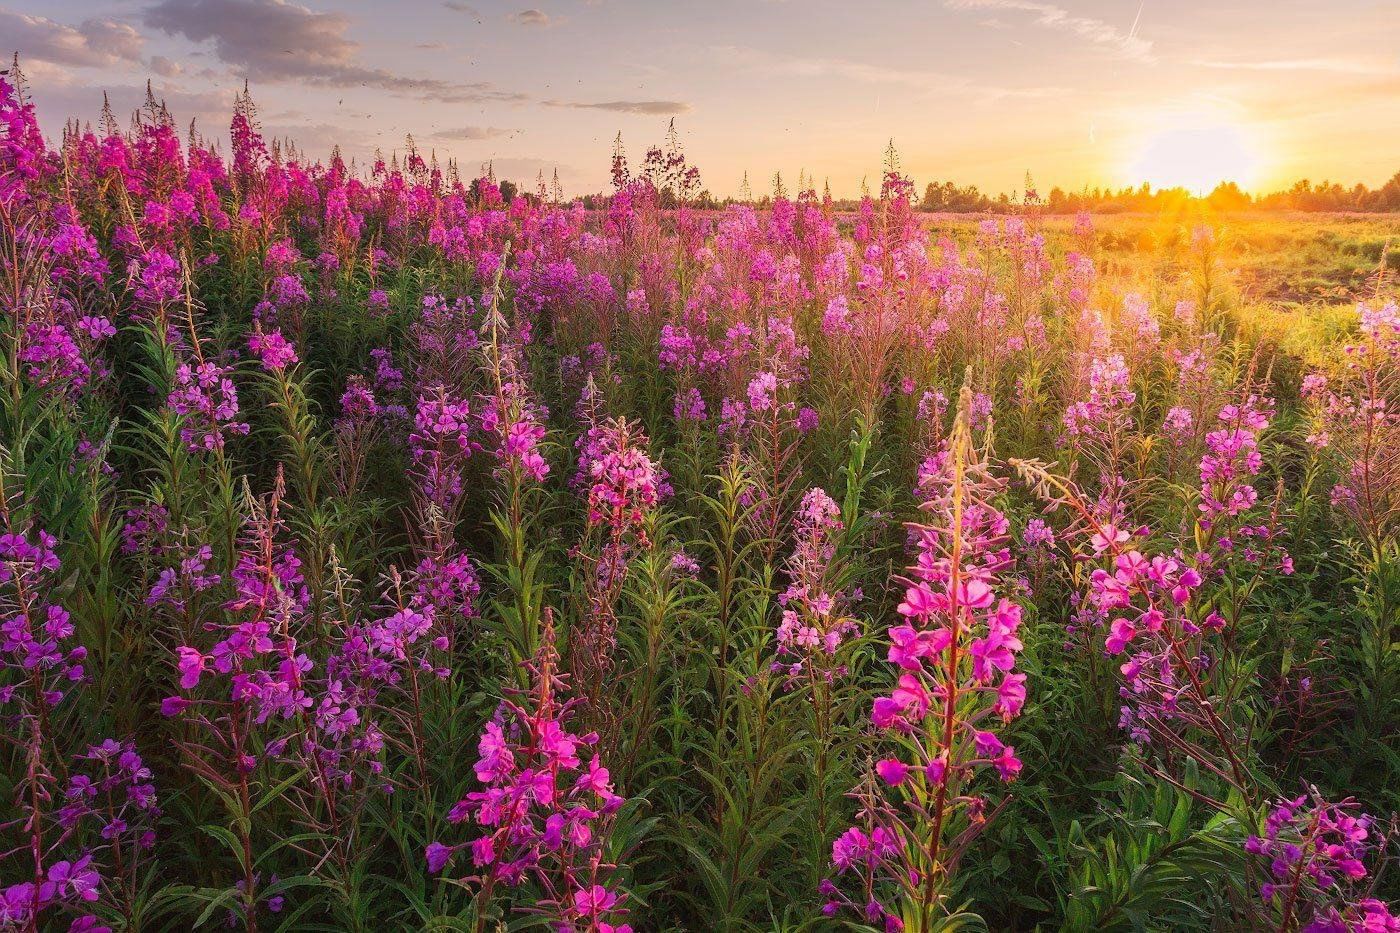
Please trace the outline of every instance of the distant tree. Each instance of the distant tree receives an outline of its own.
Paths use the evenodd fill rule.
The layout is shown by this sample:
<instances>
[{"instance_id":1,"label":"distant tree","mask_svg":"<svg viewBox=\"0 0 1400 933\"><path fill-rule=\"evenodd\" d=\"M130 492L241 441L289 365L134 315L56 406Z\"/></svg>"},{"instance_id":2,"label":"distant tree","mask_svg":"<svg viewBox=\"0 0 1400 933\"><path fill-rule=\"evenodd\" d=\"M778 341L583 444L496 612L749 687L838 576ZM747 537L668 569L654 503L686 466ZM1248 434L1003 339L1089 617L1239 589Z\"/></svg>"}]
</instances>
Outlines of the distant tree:
<instances>
[{"instance_id":1,"label":"distant tree","mask_svg":"<svg viewBox=\"0 0 1400 933\"><path fill-rule=\"evenodd\" d=\"M1375 192L1375 210L1388 211L1400 211L1400 172L1396 172L1380 189Z\"/></svg>"},{"instance_id":2,"label":"distant tree","mask_svg":"<svg viewBox=\"0 0 1400 933\"><path fill-rule=\"evenodd\" d=\"M938 183L930 183L926 186L923 198L919 206L922 210L934 212L968 213L990 211L997 206L974 186L960 187L950 181ZM1004 199L1004 203L1010 204L1009 196Z\"/></svg>"}]
</instances>

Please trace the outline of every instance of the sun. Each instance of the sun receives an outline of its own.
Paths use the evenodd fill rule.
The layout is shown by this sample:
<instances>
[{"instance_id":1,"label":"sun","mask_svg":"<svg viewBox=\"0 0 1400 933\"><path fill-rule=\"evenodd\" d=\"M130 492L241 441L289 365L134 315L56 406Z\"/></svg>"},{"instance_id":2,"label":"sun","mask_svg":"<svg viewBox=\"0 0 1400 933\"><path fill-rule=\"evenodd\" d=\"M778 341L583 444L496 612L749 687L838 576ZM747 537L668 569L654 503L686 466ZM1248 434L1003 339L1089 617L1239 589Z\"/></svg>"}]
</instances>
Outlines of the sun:
<instances>
[{"instance_id":1,"label":"sun","mask_svg":"<svg viewBox=\"0 0 1400 933\"><path fill-rule=\"evenodd\" d=\"M1180 117L1168 123L1159 123L1146 133L1128 169L1127 176L1131 183L1147 182L1155 188L1184 188L1195 194L1207 194L1221 182L1234 181L1244 188L1250 188L1258 182L1261 160L1257 142L1243 125L1216 118Z\"/></svg>"}]
</instances>

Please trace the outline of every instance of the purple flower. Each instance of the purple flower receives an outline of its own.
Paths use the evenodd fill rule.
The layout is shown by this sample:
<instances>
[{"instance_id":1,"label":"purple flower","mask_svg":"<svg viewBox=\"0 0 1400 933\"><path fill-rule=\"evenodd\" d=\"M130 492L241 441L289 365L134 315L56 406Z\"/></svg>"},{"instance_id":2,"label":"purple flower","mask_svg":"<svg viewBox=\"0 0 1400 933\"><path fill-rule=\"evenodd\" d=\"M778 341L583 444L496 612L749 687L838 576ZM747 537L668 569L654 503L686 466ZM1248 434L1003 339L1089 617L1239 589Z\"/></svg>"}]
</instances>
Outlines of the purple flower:
<instances>
[{"instance_id":1,"label":"purple flower","mask_svg":"<svg viewBox=\"0 0 1400 933\"><path fill-rule=\"evenodd\" d=\"M177 367L175 386L170 393L167 401L172 410L186 419L181 428L181 437L191 452L224 449L225 434L248 434L249 425L238 420L239 410L238 394L228 370L206 361L193 366L184 362Z\"/></svg>"},{"instance_id":2,"label":"purple flower","mask_svg":"<svg viewBox=\"0 0 1400 933\"><path fill-rule=\"evenodd\" d=\"M258 330L249 336L248 342L249 350L260 359L263 367L270 372L281 372L287 367L298 362L298 357L294 347L284 338L280 331L274 330L265 333Z\"/></svg>"}]
</instances>

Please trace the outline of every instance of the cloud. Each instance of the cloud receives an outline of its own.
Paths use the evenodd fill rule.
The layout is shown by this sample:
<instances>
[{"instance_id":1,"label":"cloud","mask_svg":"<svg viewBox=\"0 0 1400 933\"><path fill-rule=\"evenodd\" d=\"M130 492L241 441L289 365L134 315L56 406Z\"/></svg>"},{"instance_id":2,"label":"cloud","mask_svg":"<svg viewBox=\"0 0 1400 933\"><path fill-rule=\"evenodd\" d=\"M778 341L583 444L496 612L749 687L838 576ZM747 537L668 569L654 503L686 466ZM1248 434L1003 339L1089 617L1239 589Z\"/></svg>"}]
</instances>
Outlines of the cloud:
<instances>
[{"instance_id":1,"label":"cloud","mask_svg":"<svg viewBox=\"0 0 1400 933\"><path fill-rule=\"evenodd\" d=\"M460 83L434 78L407 77L381 68L367 67L358 61L359 44L345 36L351 20L344 14L317 12L286 0L163 0L145 12L145 23L170 35L181 36L195 42L212 42L216 56L251 79L282 82L295 81L326 87L364 86L447 103L522 102L528 99L524 94L503 90L487 82Z\"/></svg>"},{"instance_id":2,"label":"cloud","mask_svg":"<svg viewBox=\"0 0 1400 933\"><path fill-rule=\"evenodd\" d=\"M450 10L467 14L481 20L481 13L477 8L460 0L445 0L443 6Z\"/></svg>"},{"instance_id":3,"label":"cloud","mask_svg":"<svg viewBox=\"0 0 1400 933\"><path fill-rule=\"evenodd\" d=\"M173 78L182 73L183 68L180 64L164 56L157 55L152 57L148 63L149 68L157 75L168 78Z\"/></svg>"},{"instance_id":4,"label":"cloud","mask_svg":"<svg viewBox=\"0 0 1400 933\"><path fill-rule=\"evenodd\" d=\"M511 14L507 17L510 21L522 26L547 27L552 24L549 15L538 9L532 8Z\"/></svg>"},{"instance_id":5,"label":"cloud","mask_svg":"<svg viewBox=\"0 0 1400 933\"><path fill-rule=\"evenodd\" d=\"M1294 58L1288 59L1246 61L1214 60L1193 60L1191 64L1201 67L1216 69L1259 71L1313 71L1357 75L1382 75L1394 73L1397 69L1375 62L1352 58Z\"/></svg>"},{"instance_id":6,"label":"cloud","mask_svg":"<svg viewBox=\"0 0 1400 933\"><path fill-rule=\"evenodd\" d=\"M690 104L679 101L657 100L620 100L596 102L578 102L555 100L544 100L543 105L554 107L576 109L589 109L613 112L646 115L674 115L688 112L692 109Z\"/></svg>"},{"instance_id":7,"label":"cloud","mask_svg":"<svg viewBox=\"0 0 1400 933\"><path fill-rule=\"evenodd\" d=\"M1105 46L1125 58L1148 62L1155 61L1151 42L1137 36L1137 21L1127 33L1104 20L1074 14L1060 6L1038 0L943 0L947 9L971 11L1000 11L1029 14L1036 26L1070 32L1093 44Z\"/></svg>"},{"instance_id":8,"label":"cloud","mask_svg":"<svg viewBox=\"0 0 1400 933\"><path fill-rule=\"evenodd\" d=\"M435 131L431 136L436 139L449 140L461 140L474 141L492 139L514 134L517 130L488 126L466 126Z\"/></svg>"},{"instance_id":9,"label":"cloud","mask_svg":"<svg viewBox=\"0 0 1400 933\"><path fill-rule=\"evenodd\" d=\"M181 35L195 42L213 41L216 55L224 62L259 72L264 77L305 77L353 71L357 44L344 36L350 20L340 13L319 13L283 0L164 0L145 11L145 24L172 35Z\"/></svg>"},{"instance_id":10,"label":"cloud","mask_svg":"<svg viewBox=\"0 0 1400 933\"><path fill-rule=\"evenodd\" d=\"M19 52L22 59L32 58L58 64L80 67L103 67L125 62L139 62L144 39L136 29L128 24L105 18L88 19L75 27L44 18L0 9L0 35L4 35L3 49Z\"/></svg>"},{"instance_id":11,"label":"cloud","mask_svg":"<svg viewBox=\"0 0 1400 933\"><path fill-rule=\"evenodd\" d=\"M952 93L993 99L1016 98L1043 98L1060 93L1062 89L1046 86L1034 86L1019 88L1001 87L974 80L967 76L916 69L902 69L839 58L810 58L783 56L748 47L722 46L710 49L714 56L772 75L803 78L831 77L843 81L869 84L904 86L930 95Z\"/></svg>"}]
</instances>

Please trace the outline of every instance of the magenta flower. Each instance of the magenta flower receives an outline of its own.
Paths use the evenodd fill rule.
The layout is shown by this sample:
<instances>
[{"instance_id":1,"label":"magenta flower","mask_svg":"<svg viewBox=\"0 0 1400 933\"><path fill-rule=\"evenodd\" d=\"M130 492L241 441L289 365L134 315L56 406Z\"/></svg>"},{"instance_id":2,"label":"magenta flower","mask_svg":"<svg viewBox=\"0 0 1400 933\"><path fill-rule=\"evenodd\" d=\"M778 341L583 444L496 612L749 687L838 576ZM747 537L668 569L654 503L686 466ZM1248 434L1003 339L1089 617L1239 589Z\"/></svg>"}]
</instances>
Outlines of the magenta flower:
<instances>
[{"instance_id":1,"label":"magenta flower","mask_svg":"<svg viewBox=\"0 0 1400 933\"><path fill-rule=\"evenodd\" d=\"M226 434L248 434L249 424L239 421L239 402L237 390L227 370L207 361L192 365L183 362L177 369L175 385L166 401L175 413L184 417L180 435L190 451L223 450Z\"/></svg>"},{"instance_id":2,"label":"magenta flower","mask_svg":"<svg viewBox=\"0 0 1400 933\"><path fill-rule=\"evenodd\" d=\"M180 673L180 685L182 689L190 690L196 687L202 674L211 658L203 654L196 649L186 646L181 646L176 649L178 657L177 667Z\"/></svg>"},{"instance_id":3,"label":"magenta flower","mask_svg":"<svg viewBox=\"0 0 1400 933\"><path fill-rule=\"evenodd\" d=\"M88 902L96 901L99 896L100 875L92 866L92 855L84 855L75 862L59 861L50 866L48 873L48 882L56 887L55 896L62 899L74 898Z\"/></svg>"},{"instance_id":4,"label":"magenta flower","mask_svg":"<svg viewBox=\"0 0 1400 933\"><path fill-rule=\"evenodd\" d=\"M248 339L249 350L260 359L262 365L268 372L279 372L299 361L294 347L284 338L280 331L275 330L264 333L258 329Z\"/></svg>"}]
</instances>

